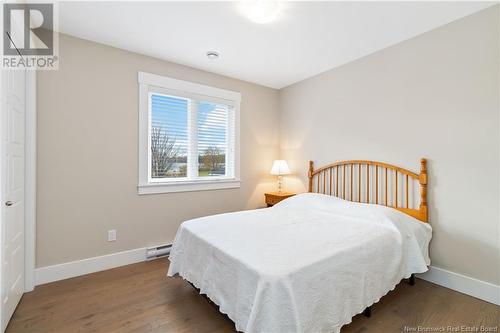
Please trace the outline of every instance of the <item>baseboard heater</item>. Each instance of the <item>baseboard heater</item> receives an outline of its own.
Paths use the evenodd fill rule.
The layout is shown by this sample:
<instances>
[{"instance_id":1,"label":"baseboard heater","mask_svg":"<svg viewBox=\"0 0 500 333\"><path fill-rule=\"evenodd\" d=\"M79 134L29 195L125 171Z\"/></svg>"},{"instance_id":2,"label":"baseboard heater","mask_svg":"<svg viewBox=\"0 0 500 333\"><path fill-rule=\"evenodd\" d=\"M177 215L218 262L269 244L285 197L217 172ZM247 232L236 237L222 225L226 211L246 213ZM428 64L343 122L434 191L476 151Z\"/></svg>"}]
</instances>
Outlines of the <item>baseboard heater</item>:
<instances>
[{"instance_id":1,"label":"baseboard heater","mask_svg":"<svg viewBox=\"0 0 500 333\"><path fill-rule=\"evenodd\" d=\"M147 248L146 253L146 258L148 261L160 258L167 257L170 253L170 249L171 251L172 244L164 244L166 245L162 245L154 247Z\"/></svg>"}]
</instances>

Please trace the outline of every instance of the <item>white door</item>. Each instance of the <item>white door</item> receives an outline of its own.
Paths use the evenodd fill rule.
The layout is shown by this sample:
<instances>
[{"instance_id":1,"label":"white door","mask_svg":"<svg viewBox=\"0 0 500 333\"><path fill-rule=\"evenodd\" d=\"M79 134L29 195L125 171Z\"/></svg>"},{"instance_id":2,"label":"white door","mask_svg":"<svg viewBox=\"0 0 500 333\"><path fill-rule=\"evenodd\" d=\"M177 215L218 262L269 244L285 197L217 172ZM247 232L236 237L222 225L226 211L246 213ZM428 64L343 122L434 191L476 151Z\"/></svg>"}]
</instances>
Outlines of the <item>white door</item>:
<instances>
[{"instance_id":1,"label":"white door","mask_svg":"<svg viewBox=\"0 0 500 333\"><path fill-rule=\"evenodd\" d=\"M11 70L1 72L1 94L0 129L1 137L0 160L1 178L0 182L1 190L1 280L1 318L2 332L4 331L24 291L24 252L25 246L24 215L25 195L24 191L25 171L25 126L26 104L26 74L24 70Z\"/></svg>"}]
</instances>

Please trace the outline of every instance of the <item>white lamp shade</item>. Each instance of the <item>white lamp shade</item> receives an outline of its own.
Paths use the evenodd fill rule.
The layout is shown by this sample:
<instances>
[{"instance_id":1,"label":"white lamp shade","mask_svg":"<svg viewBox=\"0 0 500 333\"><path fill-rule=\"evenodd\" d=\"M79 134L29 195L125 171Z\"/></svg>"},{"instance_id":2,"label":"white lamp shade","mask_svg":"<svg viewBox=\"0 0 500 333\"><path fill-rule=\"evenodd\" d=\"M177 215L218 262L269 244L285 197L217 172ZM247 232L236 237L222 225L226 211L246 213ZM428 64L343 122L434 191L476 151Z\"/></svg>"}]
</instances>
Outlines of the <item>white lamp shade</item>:
<instances>
[{"instance_id":1,"label":"white lamp shade","mask_svg":"<svg viewBox=\"0 0 500 333\"><path fill-rule=\"evenodd\" d=\"M291 173L287 163L285 160L275 160L274 162L270 173L273 175L286 175Z\"/></svg>"}]
</instances>

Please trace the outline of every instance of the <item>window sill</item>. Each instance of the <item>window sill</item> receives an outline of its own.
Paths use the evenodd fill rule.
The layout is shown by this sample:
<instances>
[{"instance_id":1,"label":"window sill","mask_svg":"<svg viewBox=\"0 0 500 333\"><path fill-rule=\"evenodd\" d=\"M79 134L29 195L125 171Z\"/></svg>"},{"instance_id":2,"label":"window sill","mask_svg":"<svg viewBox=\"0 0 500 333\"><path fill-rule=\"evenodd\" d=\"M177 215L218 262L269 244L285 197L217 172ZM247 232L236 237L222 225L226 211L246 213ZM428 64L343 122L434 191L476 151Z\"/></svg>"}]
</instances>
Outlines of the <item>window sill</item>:
<instances>
[{"instance_id":1,"label":"window sill","mask_svg":"<svg viewBox=\"0 0 500 333\"><path fill-rule=\"evenodd\" d=\"M237 179L220 179L216 180L208 180L186 181L175 181L168 183L160 183L138 184L138 195L156 194L165 193L181 192L198 191L215 190L224 189L239 188L241 180Z\"/></svg>"}]
</instances>

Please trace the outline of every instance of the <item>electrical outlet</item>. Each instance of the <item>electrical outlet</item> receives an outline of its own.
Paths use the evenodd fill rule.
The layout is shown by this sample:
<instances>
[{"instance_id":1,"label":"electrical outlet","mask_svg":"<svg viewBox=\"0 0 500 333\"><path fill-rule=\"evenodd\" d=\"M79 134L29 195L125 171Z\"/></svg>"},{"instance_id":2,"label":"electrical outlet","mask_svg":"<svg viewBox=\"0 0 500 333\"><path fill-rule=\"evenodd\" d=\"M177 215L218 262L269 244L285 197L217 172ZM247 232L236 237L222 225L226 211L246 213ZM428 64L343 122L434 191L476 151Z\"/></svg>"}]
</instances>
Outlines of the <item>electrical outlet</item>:
<instances>
[{"instance_id":1,"label":"electrical outlet","mask_svg":"<svg viewBox=\"0 0 500 333\"><path fill-rule=\"evenodd\" d=\"M108 230L108 242L116 241L117 240L117 236L116 231L115 229L111 230Z\"/></svg>"}]
</instances>

